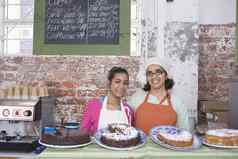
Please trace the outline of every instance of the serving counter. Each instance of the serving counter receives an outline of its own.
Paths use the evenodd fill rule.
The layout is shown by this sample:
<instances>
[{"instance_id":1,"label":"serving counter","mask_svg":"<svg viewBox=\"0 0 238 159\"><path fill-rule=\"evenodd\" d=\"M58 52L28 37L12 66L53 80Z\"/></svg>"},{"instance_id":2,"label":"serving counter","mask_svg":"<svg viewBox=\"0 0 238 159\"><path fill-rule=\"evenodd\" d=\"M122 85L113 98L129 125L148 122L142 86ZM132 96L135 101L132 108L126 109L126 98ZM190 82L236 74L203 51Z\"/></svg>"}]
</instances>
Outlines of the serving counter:
<instances>
[{"instance_id":1,"label":"serving counter","mask_svg":"<svg viewBox=\"0 0 238 159\"><path fill-rule=\"evenodd\" d=\"M0 159L32 159L36 157L36 153L35 155L33 152L25 152L9 151L0 151Z\"/></svg>"},{"instance_id":2,"label":"serving counter","mask_svg":"<svg viewBox=\"0 0 238 159\"><path fill-rule=\"evenodd\" d=\"M238 149L222 149L212 148L205 146L203 146L199 149L191 151L186 152L182 152L171 150L164 148L157 144L153 143L151 139L148 139L147 143L142 147L138 149L129 151L116 151L106 149L99 146L94 143L89 145L85 147L72 149L58 149L48 148L36 157L39 159L74 159L78 158L87 159L202 159L238 159Z\"/></svg>"}]
</instances>

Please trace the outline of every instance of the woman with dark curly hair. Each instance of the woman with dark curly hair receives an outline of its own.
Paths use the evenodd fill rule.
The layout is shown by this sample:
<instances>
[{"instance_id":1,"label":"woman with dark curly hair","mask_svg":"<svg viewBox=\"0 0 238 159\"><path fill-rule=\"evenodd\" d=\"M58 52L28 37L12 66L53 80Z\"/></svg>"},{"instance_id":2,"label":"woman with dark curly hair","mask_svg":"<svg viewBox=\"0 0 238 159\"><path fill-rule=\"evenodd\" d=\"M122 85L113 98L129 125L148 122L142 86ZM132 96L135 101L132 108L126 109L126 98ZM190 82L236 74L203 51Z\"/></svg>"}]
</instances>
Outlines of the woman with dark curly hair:
<instances>
[{"instance_id":1,"label":"woman with dark curly hair","mask_svg":"<svg viewBox=\"0 0 238 159\"><path fill-rule=\"evenodd\" d=\"M177 126L181 128L189 129L188 113L184 106L177 97L170 92L174 85L174 81L170 77L168 64L166 63L164 59L160 58L152 58L146 62L146 68L145 73L146 78L146 82L142 90L137 91L131 98L129 104L134 108L135 112L135 126L143 131L148 134L151 128L161 125L170 125Z\"/></svg>"}]
</instances>

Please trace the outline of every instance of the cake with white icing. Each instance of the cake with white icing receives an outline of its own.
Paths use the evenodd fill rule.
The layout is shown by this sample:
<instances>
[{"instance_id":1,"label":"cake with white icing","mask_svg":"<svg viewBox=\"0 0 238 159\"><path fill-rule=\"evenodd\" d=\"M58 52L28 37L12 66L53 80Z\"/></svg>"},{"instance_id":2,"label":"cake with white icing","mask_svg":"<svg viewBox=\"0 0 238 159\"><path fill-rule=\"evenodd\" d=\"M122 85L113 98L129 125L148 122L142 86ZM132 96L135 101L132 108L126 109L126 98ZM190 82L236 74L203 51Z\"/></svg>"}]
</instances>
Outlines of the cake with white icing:
<instances>
[{"instance_id":1,"label":"cake with white icing","mask_svg":"<svg viewBox=\"0 0 238 159\"><path fill-rule=\"evenodd\" d=\"M204 138L206 143L211 144L225 146L238 146L238 130L234 129L216 129L214 130L208 130L205 134L205 138Z\"/></svg>"},{"instance_id":2,"label":"cake with white icing","mask_svg":"<svg viewBox=\"0 0 238 159\"><path fill-rule=\"evenodd\" d=\"M130 126L126 124L112 123L114 124L110 124L106 130L106 131L103 132L101 136L101 142L108 146L115 147L123 148L127 147L136 146L140 141L140 136L138 130L137 130L133 127Z\"/></svg>"},{"instance_id":3,"label":"cake with white icing","mask_svg":"<svg viewBox=\"0 0 238 159\"><path fill-rule=\"evenodd\" d=\"M159 128L159 130L157 136L160 141L166 144L177 147L189 147L193 145L193 135L188 131L174 127L170 126L168 127L163 127Z\"/></svg>"}]
</instances>

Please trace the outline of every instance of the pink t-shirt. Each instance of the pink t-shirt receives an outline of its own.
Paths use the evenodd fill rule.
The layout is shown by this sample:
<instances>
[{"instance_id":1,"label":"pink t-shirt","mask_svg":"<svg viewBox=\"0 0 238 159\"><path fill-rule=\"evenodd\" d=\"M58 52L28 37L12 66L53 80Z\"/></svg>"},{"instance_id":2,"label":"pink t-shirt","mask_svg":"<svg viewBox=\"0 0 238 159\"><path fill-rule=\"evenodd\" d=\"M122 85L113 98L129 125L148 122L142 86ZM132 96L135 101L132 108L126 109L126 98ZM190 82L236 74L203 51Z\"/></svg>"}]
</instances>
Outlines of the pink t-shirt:
<instances>
[{"instance_id":1,"label":"pink t-shirt","mask_svg":"<svg viewBox=\"0 0 238 159\"><path fill-rule=\"evenodd\" d=\"M91 135L95 135L93 134L97 131L99 118L101 109L102 108L102 104L104 99L100 98L98 99L93 99L88 102L86 106L86 108L84 112L82 122L81 120L80 131L81 131L89 133ZM128 120L130 125L133 125L134 123L134 113L132 109L130 107L126 102L123 102L123 104Z\"/></svg>"}]
</instances>

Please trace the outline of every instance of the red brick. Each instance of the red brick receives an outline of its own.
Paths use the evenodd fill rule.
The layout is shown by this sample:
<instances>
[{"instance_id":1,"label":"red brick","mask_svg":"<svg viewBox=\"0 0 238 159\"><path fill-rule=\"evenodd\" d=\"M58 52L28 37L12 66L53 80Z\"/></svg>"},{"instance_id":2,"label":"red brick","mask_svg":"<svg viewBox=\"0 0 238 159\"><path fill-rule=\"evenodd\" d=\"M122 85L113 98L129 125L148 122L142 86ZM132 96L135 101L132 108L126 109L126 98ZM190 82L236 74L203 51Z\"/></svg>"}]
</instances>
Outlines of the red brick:
<instances>
[{"instance_id":1,"label":"red brick","mask_svg":"<svg viewBox=\"0 0 238 159\"><path fill-rule=\"evenodd\" d=\"M76 87L73 82L66 81L62 83L65 88L75 88Z\"/></svg>"}]
</instances>

